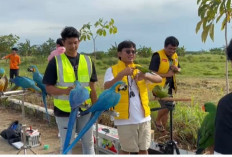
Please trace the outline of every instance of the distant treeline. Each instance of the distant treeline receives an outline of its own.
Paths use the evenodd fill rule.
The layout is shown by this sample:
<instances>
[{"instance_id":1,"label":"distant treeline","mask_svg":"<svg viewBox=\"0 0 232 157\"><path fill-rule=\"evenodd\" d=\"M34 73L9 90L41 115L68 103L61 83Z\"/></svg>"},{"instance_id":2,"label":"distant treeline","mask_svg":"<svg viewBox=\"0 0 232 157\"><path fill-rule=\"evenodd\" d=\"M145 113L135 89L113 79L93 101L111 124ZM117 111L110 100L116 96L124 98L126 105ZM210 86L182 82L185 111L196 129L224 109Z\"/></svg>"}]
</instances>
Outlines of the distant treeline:
<instances>
[{"instance_id":1,"label":"distant treeline","mask_svg":"<svg viewBox=\"0 0 232 157\"><path fill-rule=\"evenodd\" d=\"M19 54L22 56L27 56L38 55L46 57L50 54L51 50L52 51L56 48L56 44L54 39L49 38L47 41L40 45L31 45L30 40L26 39L25 43L21 42L19 44L18 40L20 39L18 36L10 34L11 35L6 35L0 36L0 57L9 53L10 52L12 47L17 47L19 50ZM204 50L196 51L186 51L186 49L183 45L182 47L178 47L177 52L179 56L185 56L185 54L199 54L203 53L216 54L224 54L224 48L213 48L208 51ZM97 51L92 53L88 53L82 52L80 53L87 54L96 58L96 59L100 59L104 57L116 57L117 55L117 45L116 43L110 47L106 52L102 51ZM150 57L154 52L151 48L151 47L142 46L140 45L137 49L137 55L143 57Z\"/></svg>"}]
</instances>

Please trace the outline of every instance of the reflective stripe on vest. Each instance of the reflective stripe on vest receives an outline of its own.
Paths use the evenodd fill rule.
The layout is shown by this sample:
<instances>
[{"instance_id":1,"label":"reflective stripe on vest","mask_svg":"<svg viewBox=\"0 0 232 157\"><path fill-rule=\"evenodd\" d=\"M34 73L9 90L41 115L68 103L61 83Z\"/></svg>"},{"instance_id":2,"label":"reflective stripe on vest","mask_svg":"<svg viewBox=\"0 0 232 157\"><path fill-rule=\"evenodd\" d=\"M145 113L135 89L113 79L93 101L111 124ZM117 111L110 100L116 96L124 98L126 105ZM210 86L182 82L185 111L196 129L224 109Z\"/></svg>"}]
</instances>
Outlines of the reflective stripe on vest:
<instances>
[{"instance_id":1,"label":"reflective stripe on vest","mask_svg":"<svg viewBox=\"0 0 232 157\"><path fill-rule=\"evenodd\" d=\"M57 80L56 87L65 89L66 88L70 86L73 86L76 79L75 77L75 73L73 67L65 54L62 54L55 57L56 58L57 76ZM80 55L78 67L78 81L80 82L82 86L86 88L90 91L89 83L92 72L92 64L91 60L88 56L82 55ZM57 95L59 96L54 96L54 105L61 110L65 112L70 112L71 110L71 108L69 102L69 95ZM88 98L87 103L91 103L91 100L89 99Z\"/></svg>"}]
</instances>

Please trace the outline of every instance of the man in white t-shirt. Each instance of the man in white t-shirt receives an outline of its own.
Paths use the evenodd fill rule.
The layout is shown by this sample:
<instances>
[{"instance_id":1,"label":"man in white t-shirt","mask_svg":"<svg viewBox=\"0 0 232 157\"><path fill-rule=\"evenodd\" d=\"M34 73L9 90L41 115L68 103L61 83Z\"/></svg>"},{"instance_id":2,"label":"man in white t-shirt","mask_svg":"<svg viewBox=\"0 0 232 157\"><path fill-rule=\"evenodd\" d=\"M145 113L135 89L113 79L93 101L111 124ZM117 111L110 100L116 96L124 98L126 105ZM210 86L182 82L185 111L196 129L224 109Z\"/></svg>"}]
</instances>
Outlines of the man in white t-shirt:
<instances>
[{"instance_id":1,"label":"man in white t-shirt","mask_svg":"<svg viewBox=\"0 0 232 157\"><path fill-rule=\"evenodd\" d=\"M115 106L114 110L119 113L119 117L115 117L114 123L117 127L118 131L119 139L121 147L121 154L128 154L131 152L136 152L140 154L148 154L148 149L150 145L151 138L150 135L151 126L150 119L151 121L148 95L148 90L146 84L146 80L153 82L161 82L162 78L158 75L154 74L145 74L136 69L134 62L136 54L136 45L131 41L122 41L118 46L118 56L119 60L117 64L107 69L105 74L104 81L104 88L107 89L111 87L115 82L122 80L128 84L128 88L126 91L122 91L121 96L119 103Z\"/></svg>"}]
</instances>

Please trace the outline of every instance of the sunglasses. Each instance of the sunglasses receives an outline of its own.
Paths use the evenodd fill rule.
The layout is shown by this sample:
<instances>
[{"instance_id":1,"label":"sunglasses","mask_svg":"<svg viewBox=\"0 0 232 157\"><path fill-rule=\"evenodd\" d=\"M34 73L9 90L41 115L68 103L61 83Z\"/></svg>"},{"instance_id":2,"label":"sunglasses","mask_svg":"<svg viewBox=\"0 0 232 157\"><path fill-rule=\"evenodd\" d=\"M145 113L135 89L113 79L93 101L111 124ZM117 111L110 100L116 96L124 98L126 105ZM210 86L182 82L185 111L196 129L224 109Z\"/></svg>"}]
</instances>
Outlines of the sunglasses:
<instances>
[{"instance_id":1,"label":"sunglasses","mask_svg":"<svg viewBox=\"0 0 232 157\"><path fill-rule=\"evenodd\" d=\"M128 54L133 53L131 54L136 54L136 51L134 50L126 50L124 51Z\"/></svg>"}]
</instances>

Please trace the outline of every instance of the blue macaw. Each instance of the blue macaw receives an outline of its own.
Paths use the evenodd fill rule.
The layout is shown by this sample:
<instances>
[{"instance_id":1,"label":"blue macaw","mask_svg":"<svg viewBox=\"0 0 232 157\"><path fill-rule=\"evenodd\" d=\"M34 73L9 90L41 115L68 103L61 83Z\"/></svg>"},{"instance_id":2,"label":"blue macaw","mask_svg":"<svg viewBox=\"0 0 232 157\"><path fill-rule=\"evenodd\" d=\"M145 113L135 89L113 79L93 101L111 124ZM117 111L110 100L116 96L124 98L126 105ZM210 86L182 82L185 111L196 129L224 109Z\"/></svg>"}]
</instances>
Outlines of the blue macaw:
<instances>
[{"instance_id":1,"label":"blue macaw","mask_svg":"<svg viewBox=\"0 0 232 157\"><path fill-rule=\"evenodd\" d=\"M73 127L76 119L78 110L79 110L79 106L85 102L89 97L89 93L87 89L81 86L80 82L76 81L74 82L75 88L70 91L69 100L71 108L71 112L69 118L68 127L66 135L65 144L64 142L63 150L65 150L68 146L69 145L72 134Z\"/></svg>"},{"instance_id":2,"label":"blue macaw","mask_svg":"<svg viewBox=\"0 0 232 157\"><path fill-rule=\"evenodd\" d=\"M41 92L40 88L38 88L33 80L27 77L16 76L14 79L10 79L10 82L15 83L15 87L13 87L14 90L16 86L17 87L22 87L23 89L27 89L34 90L40 92Z\"/></svg>"},{"instance_id":3,"label":"blue macaw","mask_svg":"<svg viewBox=\"0 0 232 157\"><path fill-rule=\"evenodd\" d=\"M63 149L63 154L67 154L68 151L72 149L75 145L83 136L90 128L96 121L103 111L108 110L108 109L117 105L120 100L122 94L118 93L122 90L126 90L127 86L124 82L120 81L118 81L110 88L102 92L99 97L97 102L90 107L90 108L80 114L83 115L88 114L90 111L92 114L90 120L86 123L85 127L78 133L78 135L74 141L65 149Z\"/></svg>"},{"instance_id":4,"label":"blue macaw","mask_svg":"<svg viewBox=\"0 0 232 157\"><path fill-rule=\"evenodd\" d=\"M6 76L5 71L3 68L0 68L0 94L1 94L5 91L6 91L8 84L8 80Z\"/></svg>"},{"instance_id":5,"label":"blue macaw","mask_svg":"<svg viewBox=\"0 0 232 157\"><path fill-rule=\"evenodd\" d=\"M33 79L36 83L37 86L41 89L42 93L42 97L44 105L46 112L46 116L49 123L50 123L50 118L48 113L47 104L46 98L47 94L45 85L42 83L43 77L43 75L39 72L38 68L34 65L28 67L28 71L33 73Z\"/></svg>"}]
</instances>

